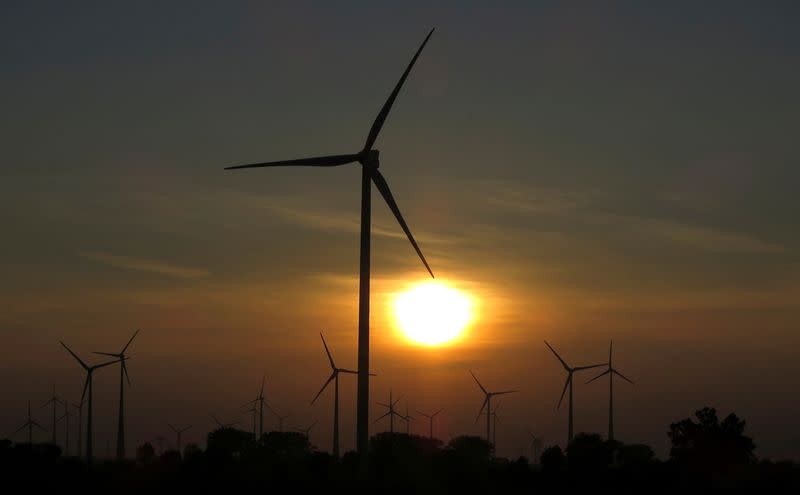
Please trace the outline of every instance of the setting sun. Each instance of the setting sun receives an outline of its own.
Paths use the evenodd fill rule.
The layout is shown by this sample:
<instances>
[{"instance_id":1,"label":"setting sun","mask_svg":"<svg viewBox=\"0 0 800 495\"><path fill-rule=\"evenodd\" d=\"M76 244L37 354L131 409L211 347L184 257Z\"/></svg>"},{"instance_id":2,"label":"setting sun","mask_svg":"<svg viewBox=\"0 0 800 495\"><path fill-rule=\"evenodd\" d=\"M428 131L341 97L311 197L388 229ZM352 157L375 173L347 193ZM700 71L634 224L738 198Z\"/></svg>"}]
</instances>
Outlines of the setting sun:
<instances>
[{"instance_id":1,"label":"setting sun","mask_svg":"<svg viewBox=\"0 0 800 495\"><path fill-rule=\"evenodd\" d=\"M438 282L427 282L415 286L404 292L398 294L394 301L394 315L399 326L407 338L416 343L428 346L436 346L444 344L459 336L473 316L472 305L469 297L460 291Z\"/></svg>"}]
</instances>

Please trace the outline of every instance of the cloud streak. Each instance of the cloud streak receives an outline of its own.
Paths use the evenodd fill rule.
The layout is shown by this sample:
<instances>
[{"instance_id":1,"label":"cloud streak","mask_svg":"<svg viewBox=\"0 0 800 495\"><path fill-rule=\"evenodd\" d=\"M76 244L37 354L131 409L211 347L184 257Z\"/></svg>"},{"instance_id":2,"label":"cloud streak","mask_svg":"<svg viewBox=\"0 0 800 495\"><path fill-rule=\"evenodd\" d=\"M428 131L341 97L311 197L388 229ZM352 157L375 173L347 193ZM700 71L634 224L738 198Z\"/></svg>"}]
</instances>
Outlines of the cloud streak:
<instances>
[{"instance_id":1,"label":"cloud streak","mask_svg":"<svg viewBox=\"0 0 800 495\"><path fill-rule=\"evenodd\" d=\"M112 254L100 252L82 252L77 254L86 259L117 268L155 274L172 278L185 279L194 279L206 277L210 274L207 270L182 266L160 261Z\"/></svg>"}]
</instances>

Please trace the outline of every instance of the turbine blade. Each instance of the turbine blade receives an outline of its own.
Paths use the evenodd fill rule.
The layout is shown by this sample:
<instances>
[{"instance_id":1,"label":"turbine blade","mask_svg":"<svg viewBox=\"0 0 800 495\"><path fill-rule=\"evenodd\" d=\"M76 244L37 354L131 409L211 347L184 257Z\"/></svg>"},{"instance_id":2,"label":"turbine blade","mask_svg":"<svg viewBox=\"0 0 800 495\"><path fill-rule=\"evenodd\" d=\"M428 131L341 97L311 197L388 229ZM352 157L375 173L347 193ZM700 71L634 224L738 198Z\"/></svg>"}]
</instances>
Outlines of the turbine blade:
<instances>
[{"instance_id":1,"label":"turbine blade","mask_svg":"<svg viewBox=\"0 0 800 495\"><path fill-rule=\"evenodd\" d=\"M382 419L386 417L392 413L392 411L389 411L375 420L374 423L376 423Z\"/></svg>"},{"instance_id":2,"label":"turbine blade","mask_svg":"<svg viewBox=\"0 0 800 495\"><path fill-rule=\"evenodd\" d=\"M392 407L393 408L403 397L403 395L401 395L391 403Z\"/></svg>"},{"instance_id":3,"label":"turbine blade","mask_svg":"<svg viewBox=\"0 0 800 495\"><path fill-rule=\"evenodd\" d=\"M265 375L262 375L262 380L259 397L258 398L259 400L263 399L263 394L265 382Z\"/></svg>"},{"instance_id":4,"label":"turbine blade","mask_svg":"<svg viewBox=\"0 0 800 495\"><path fill-rule=\"evenodd\" d=\"M572 370L574 371L578 371L595 368L604 366L608 366L608 363L600 363L598 364L592 364L594 365L576 367Z\"/></svg>"},{"instance_id":5,"label":"turbine blade","mask_svg":"<svg viewBox=\"0 0 800 495\"><path fill-rule=\"evenodd\" d=\"M572 379L572 374L569 374L566 381L565 380L565 385L562 391L562 393L560 399L558 403L557 409L561 407L560 406L567 390L567 388L570 383Z\"/></svg>"},{"instance_id":6,"label":"turbine blade","mask_svg":"<svg viewBox=\"0 0 800 495\"><path fill-rule=\"evenodd\" d=\"M192 428L192 425L190 425L180 430L181 433L186 431L191 428Z\"/></svg>"},{"instance_id":7,"label":"turbine blade","mask_svg":"<svg viewBox=\"0 0 800 495\"><path fill-rule=\"evenodd\" d=\"M501 395L506 394L519 392L519 390L507 390L509 391L504 391L492 393L492 395Z\"/></svg>"},{"instance_id":8,"label":"turbine blade","mask_svg":"<svg viewBox=\"0 0 800 495\"><path fill-rule=\"evenodd\" d=\"M611 373L612 372L620 377L625 380L632 384L634 384L634 382L619 372L615 369L611 369Z\"/></svg>"},{"instance_id":9,"label":"turbine blade","mask_svg":"<svg viewBox=\"0 0 800 495\"><path fill-rule=\"evenodd\" d=\"M406 69L374 121L364 147L365 152L371 150L395 100L399 93L401 88L424 47L435 29L431 29L413 57Z\"/></svg>"},{"instance_id":10,"label":"turbine blade","mask_svg":"<svg viewBox=\"0 0 800 495\"><path fill-rule=\"evenodd\" d=\"M48 430L44 427L38 423L34 421L31 421L31 423L32 425L37 427L43 431L47 432Z\"/></svg>"},{"instance_id":11,"label":"turbine blade","mask_svg":"<svg viewBox=\"0 0 800 495\"><path fill-rule=\"evenodd\" d=\"M444 410L444 408L440 408L439 410L435 412L432 416L434 417L440 413Z\"/></svg>"},{"instance_id":12,"label":"turbine blade","mask_svg":"<svg viewBox=\"0 0 800 495\"><path fill-rule=\"evenodd\" d=\"M90 376L87 372L87 376L85 382L85 383L81 397L81 406L83 405L86 392L89 385L89 378Z\"/></svg>"},{"instance_id":13,"label":"turbine blade","mask_svg":"<svg viewBox=\"0 0 800 495\"><path fill-rule=\"evenodd\" d=\"M26 422L17 429L16 429L14 433L17 433L22 430L28 426L28 422Z\"/></svg>"},{"instance_id":14,"label":"turbine blade","mask_svg":"<svg viewBox=\"0 0 800 495\"><path fill-rule=\"evenodd\" d=\"M427 418L431 418L431 415L429 415L421 411L417 410L416 412L421 415Z\"/></svg>"},{"instance_id":15,"label":"turbine blade","mask_svg":"<svg viewBox=\"0 0 800 495\"><path fill-rule=\"evenodd\" d=\"M81 364L81 366L88 370L89 366L83 361L65 344L61 341L60 340L61 345Z\"/></svg>"},{"instance_id":16,"label":"turbine blade","mask_svg":"<svg viewBox=\"0 0 800 495\"><path fill-rule=\"evenodd\" d=\"M127 349L130 345L139 332L141 330L137 329L129 340L128 342L123 349L120 354L124 354Z\"/></svg>"},{"instance_id":17,"label":"turbine blade","mask_svg":"<svg viewBox=\"0 0 800 495\"><path fill-rule=\"evenodd\" d=\"M121 356L118 354L102 352L96 352L96 351L92 354L102 355L119 358Z\"/></svg>"},{"instance_id":18,"label":"turbine blade","mask_svg":"<svg viewBox=\"0 0 800 495\"><path fill-rule=\"evenodd\" d=\"M584 383L588 384L610 373L612 371L609 369L605 371L591 379Z\"/></svg>"},{"instance_id":19,"label":"turbine blade","mask_svg":"<svg viewBox=\"0 0 800 495\"><path fill-rule=\"evenodd\" d=\"M317 399L325 389L328 385L335 377L336 372L334 371L335 372L331 374L329 378L324 384L321 388L318 393L311 402L312 406L314 404Z\"/></svg>"},{"instance_id":20,"label":"turbine blade","mask_svg":"<svg viewBox=\"0 0 800 495\"><path fill-rule=\"evenodd\" d=\"M122 360L121 363L122 368L127 381L128 385L131 386L131 382L129 376L126 364L125 365L125 360Z\"/></svg>"},{"instance_id":21,"label":"turbine blade","mask_svg":"<svg viewBox=\"0 0 800 495\"><path fill-rule=\"evenodd\" d=\"M487 396L484 401L481 408L480 409L478 414L476 417L475 423L477 423L478 419L479 419L483 412L484 408L486 408L488 401L489 401L489 397Z\"/></svg>"},{"instance_id":22,"label":"turbine blade","mask_svg":"<svg viewBox=\"0 0 800 495\"><path fill-rule=\"evenodd\" d=\"M358 160L360 156L359 154L348 154L344 155L334 155L306 158L249 164L225 167L225 170L284 166L306 166L327 167L338 166L354 162Z\"/></svg>"},{"instance_id":23,"label":"turbine blade","mask_svg":"<svg viewBox=\"0 0 800 495\"><path fill-rule=\"evenodd\" d=\"M331 368L336 371L336 367L333 359L327 345L323 335L321 331L320 334L325 350L330 362Z\"/></svg>"},{"instance_id":24,"label":"turbine blade","mask_svg":"<svg viewBox=\"0 0 800 495\"><path fill-rule=\"evenodd\" d=\"M609 352L609 357L608 359L609 367L611 367L612 359L612 354L613 340L610 341Z\"/></svg>"},{"instance_id":25,"label":"turbine blade","mask_svg":"<svg viewBox=\"0 0 800 495\"><path fill-rule=\"evenodd\" d=\"M470 373L474 379L481 389L485 394L488 394L487 390L484 388L475 375L470 369L469 371Z\"/></svg>"},{"instance_id":26,"label":"turbine blade","mask_svg":"<svg viewBox=\"0 0 800 495\"><path fill-rule=\"evenodd\" d=\"M117 359L117 360L110 361L95 365L90 368L94 369L97 369L111 365L122 361L121 359Z\"/></svg>"},{"instance_id":27,"label":"turbine blade","mask_svg":"<svg viewBox=\"0 0 800 495\"><path fill-rule=\"evenodd\" d=\"M358 374L358 372L353 370L340 368L336 370L341 373ZM370 374L370 376L375 376L374 374Z\"/></svg>"},{"instance_id":28,"label":"turbine blade","mask_svg":"<svg viewBox=\"0 0 800 495\"><path fill-rule=\"evenodd\" d=\"M225 426L219 421L219 419L215 417L217 416L211 415L212 418L220 428L221 428Z\"/></svg>"},{"instance_id":29,"label":"turbine blade","mask_svg":"<svg viewBox=\"0 0 800 495\"><path fill-rule=\"evenodd\" d=\"M569 371L571 369L570 368L567 364L555 350L547 341L543 341L561 363L564 368Z\"/></svg>"},{"instance_id":30,"label":"turbine blade","mask_svg":"<svg viewBox=\"0 0 800 495\"><path fill-rule=\"evenodd\" d=\"M422 252L413 236L400 211L385 179L378 169L371 171L371 177L377 188L393 213L408 239L414 248L420 259L430 274L432 278L435 278L433 273Z\"/></svg>"},{"instance_id":31,"label":"turbine blade","mask_svg":"<svg viewBox=\"0 0 800 495\"><path fill-rule=\"evenodd\" d=\"M178 431L178 429L174 426L172 424L168 424L168 425L173 431L177 433Z\"/></svg>"},{"instance_id":32,"label":"turbine blade","mask_svg":"<svg viewBox=\"0 0 800 495\"><path fill-rule=\"evenodd\" d=\"M387 404L382 403L380 402L376 402L376 404L381 406L384 407L390 408L391 407Z\"/></svg>"}]
</instances>

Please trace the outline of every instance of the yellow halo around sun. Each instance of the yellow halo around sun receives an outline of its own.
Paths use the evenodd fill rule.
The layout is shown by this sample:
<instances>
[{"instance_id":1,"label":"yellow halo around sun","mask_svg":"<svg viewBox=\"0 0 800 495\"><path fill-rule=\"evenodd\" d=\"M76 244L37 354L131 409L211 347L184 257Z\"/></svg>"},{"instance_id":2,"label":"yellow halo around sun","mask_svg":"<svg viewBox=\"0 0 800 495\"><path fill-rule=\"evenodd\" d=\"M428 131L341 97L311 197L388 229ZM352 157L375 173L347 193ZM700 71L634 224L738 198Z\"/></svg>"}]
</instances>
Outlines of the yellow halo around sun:
<instances>
[{"instance_id":1,"label":"yellow halo around sun","mask_svg":"<svg viewBox=\"0 0 800 495\"><path fill-rule=\"evenodd\" d=\"M396 296L393 303L395 319L399 327L408 339L418 344L429 346L439 346L447 343L458 337L473 318L473 311L471 298L456 289L439 282L431 281L416 285Z\"/></svg>"}]
</instances>

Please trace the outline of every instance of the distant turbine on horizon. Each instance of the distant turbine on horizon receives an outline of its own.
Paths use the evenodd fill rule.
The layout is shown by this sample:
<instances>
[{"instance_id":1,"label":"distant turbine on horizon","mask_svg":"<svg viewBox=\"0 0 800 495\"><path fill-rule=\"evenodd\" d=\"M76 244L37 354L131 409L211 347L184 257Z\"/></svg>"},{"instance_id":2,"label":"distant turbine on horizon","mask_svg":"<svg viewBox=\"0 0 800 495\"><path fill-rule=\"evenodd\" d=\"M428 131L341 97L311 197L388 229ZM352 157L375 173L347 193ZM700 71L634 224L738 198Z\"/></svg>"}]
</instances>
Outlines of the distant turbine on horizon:
<instances>
[{"instance_id":1,"label":"distant turbine on horizon","mask_svg":"<svg viewBox=\"0 0 800 495\"><path fill-rule=\"evenodd\" d=\"M539 463L539 459L538 452L541 446L542 442L542 437L535 435L529 430L529 436L531 437L531 441L530 445L532 456L532 463L537 464Z\"/></svg>"},{"instance_id":2,"label":"distant turbine on horizon","mask_svg":"<svg viewBox=\"0 0 800 495\"><path fill-rule=\"evenodd\" d=\"M396 416L402 419L404 417L396 411L395 407L402 397L402 395L393 401L392 396L392 391L390 388L389 395L389 400L386 404L378 402L377 404L387 408L388 410L387 412L375 420L375 423L388 416L390 421L390 433L394 434L394 417Z\"/></svg>"},{"instance_id":3,"label":"distant turbine on horizon","mask_svg":"<svg viewBox=\"0 0 800 495\"><path fill-rule=\"evenodd\" d=\"M609 375L609 410L608 419L609 423L608 430L608 440L613 442L614 438L613 415L613 376L616 375L634 385L634 382L622 374L612 366L612 353L613 341L611 341L609 348L608 369L599 375L587 381L587 384L600 378L605 375Z\"/></svg>"},{"instance_id":4,"label":"distant turbine on horizon","mask_svg":"<svg viewBox=\"0 0 800 495\"><path fill-rule=\"evenodd\" d=\"M428 414L418 410L417 411L419 414L429 419L429 438L432 439L434 438L433 433L433 429L434 419L437 415L443 411L443 408L442 408L432 414Z\"/></svg>"},{"instance_id":5,"label":"distant turbine on horizon","mask_svg":"<svg viewBox=\"0 0 800 495\"><path fill-rule=\"evenodd\" d=\"M260 390L258 396L254 399L243 404L242 407L255 404L259 404L259 408L258 412L259 418L259 436L255 439L258 441L263 437L264 429L264 410L265 404L268 409L271 409L269 405L266 403L264 395L265 375L263 375Z\"/></svg>"},{"instance_id":6,"label":"distant turbine on horizon","mask_svg":"<svg viewBox=\"0 0 800 495\"><path fill-rule=\"evenodd\" d=\"M406 423L406 434L410 435L411 431L410 430L410 424L412 420L414 420L413 416L410 415L409 412L408 400L406 400L406 407L405 414L402 418Z\"/></svg>"},{"instance_id":7,"label":"distant turbine on horizon","mask_svg":"<svg viewBox=\"0 0 800 495\"><path fill-rule=\"evenodd\" d=\"M568 387L569 389L569 400L568 423L568 437L567 448L573 439L573 374L576 372L603 366L607 363L596 364L587 366L571 367L566 363L550 344L545 341L545 343L562 365L568 374L557 408L559 409Z\"/></svg>"},{"instance_id":8,"label":"distant turbine on horizon","mask_svg":"<svg viewBox=\"0 0 800 495\"><path fill-rule=\"evenodd\" d=\"M53 383L53 390L51 398L41 406L45 407L52 404L53 408L52 421L52 444L57 446L57 430L56 432L57 424L57 406L64 403L63 399L59 398L56 394L56 387Z\"/></svg>"},{"instance_id":9,"label":"distant turbine on horizon","mask_svg":"<svg viewBox=\"0 0 800 495\"><path fill-rule=\"evenodd\" d=\"M485 389L473 372L469 370L470 373L484 394L485 395L485 399L477 416L475 422L477 422L486 407L487 412L486 435L487 442L493 443L491 433L491 410L491 399L495 396L518 392L518 390L510 390L498 392L490 392Z\"/></svg>"},{"instance_id":10,"label":"distant turbine on horizon","mask_svg":"<svg viewBox=\"0 0 800 495\"><path fill-rule=\"evenodd\" d=\"M86 443L85 447L87 463L92 464L93 446L93 431L92 427L93 397L93 374L95 370L117 363L119 360L108 361L94 366L89 366L83 361L68 347L62 342L59 343L76 359L86 372L86 379L81 398L82 404L88 388L88 403L87 420Z\"/></svg>"},{"instance_id":11,"label":"distant turbine on horizon","mask_svg":"<svg viewBox=\"0 0 800 495\"><path fill-rule=\"evenodd\" d=\"M190 425L182 428L179 428L171 424L167 424L176 434L176 443L177 451L181 453L182 438L182 434L193 426Z\"/></svg>"},{"instance_id":12,"label":"distant turbine on horizon","mask_svg":"<svg viewBox=\"0 0 800 495\"><path fill-rule=\"evenodd\" d=\"M69 410L69 406L67 402L63 400L64 412L59 418L59 421L63 420L65 424L65 444L64 455L67 456L69 455L69 440L70 418L75 416Z\"/></svg>"},{"instance_id":13,"label":"distant turbine on horizon","mask_svg":"<svg viewBox=\"0 0 800 495\"><path fill-rule=\"evenodd\" d=\"M357 451L363 455L367 452L369 440L369 336L370 280L371 194L373 183L381 194L426 268L433 278L433 273L404 219L385 179L379 170L379 152L373 147L395 100L418 57L432 34L433 28L424 40L381 109L372 125L363 148L355 154L335 155L233 166L225 169L236 169L287 166L333 167L358 162L362 167L361 209L360 260L358 347L357 429Z\"/></svg>"},{"instance_id":14,"label":"distant turbine on horizon","mask_svg":"<svg viewBox=\"0 0 800 495\"><path fill-rule=\"evenodd\" d=\"M239 422L233 422L225 424L222 423L215 415L211 415L211 417L218 426L220 429L231 428L234 426L239 424Z\"/></svg>"},{"instance_id":15,"label":"distant turbine on horizon","mask_svg":"<svg viewBox=\"0 0 800 495\"><path fill-rule=\"evenodd\" d=\"M93 352L96 354L118 358L120 363L119 400L119 409L117 435L116 454L118 459L125 459L125 440L124 417L124 382L123 378L127 380L129 387L131 384L126 364L127 357L125 352L139 332L138 328L119 353Z\"/></svg>"},{"instance_id":16,"label":"distant turbine on horizon","mask_svg":"<svg viewBox=\"0 0 800 495\"><path fill-rule=\"evenodd\" d=\"M311 425L306 428L295 427L295 431L304 435L309 442L310 444L310 431L319 423L316 419Z\"/></svg>"},{"instance_id":17,"label":"distant turbine on horizon","mask_svg":"<svg viewBox=\"0 0 800 495\"><path fill-rule=\"evenodd\" d=\"M27 427L28 431L28 444L32 446L32 435L33 425L45 432L48 432L44 427L32 419L31 413L30 400L27 403L27 421L14 431L17 433Z\"/></svg>"}]
</instances>

